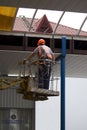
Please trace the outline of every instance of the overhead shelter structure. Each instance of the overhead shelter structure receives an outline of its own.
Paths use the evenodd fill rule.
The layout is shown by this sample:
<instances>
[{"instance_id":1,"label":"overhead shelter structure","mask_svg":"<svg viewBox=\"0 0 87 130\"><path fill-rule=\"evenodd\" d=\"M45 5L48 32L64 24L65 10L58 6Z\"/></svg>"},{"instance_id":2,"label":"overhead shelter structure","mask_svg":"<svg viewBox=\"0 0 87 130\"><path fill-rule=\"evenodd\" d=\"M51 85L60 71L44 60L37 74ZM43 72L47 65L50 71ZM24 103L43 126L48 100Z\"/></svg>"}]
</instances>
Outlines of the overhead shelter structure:
<instances>
[{"instance_id":1,"label":"overhead shelter structure","mask_svg":"<svg viewBox=\"0 0 87 130\"><path fill-rule=\"evenodd\" d=\"M38 10L41 9L46 10L61 11L63 12L59 20L58 19L57 27L59 23L60 23L61 19L63 16L65 12L72 12L87 13L86 6L86 2L87 4L86 0L84 0L82 3L80 0L73 2L71 0L67 0L65 4L64 0L62 1L54 1L50 3L50 0L48 0L44 2L44 0L38 1L40 0L37 0L34 2L31 0L30 1L26 0L26 2L23 0L17 0L13 2L14 1L9 1L3 0L5 1L0 1L0 17L2 20L0 22L0 30L5 31L5 30L8 31L12 31L12 28L14 24L17 12L18 12L19 8L30 8L35 9L35 12L32 18L31 24L29 28L29 32L30 31L34 18ZM86 17L85 17L80 27L78 32L77 33L78 36L80 32L82 27L86 20ZM55 16L53 17L58 17L56 16ZM72 6L71 4L72 2Z\"/></svg>"}]
</instances>

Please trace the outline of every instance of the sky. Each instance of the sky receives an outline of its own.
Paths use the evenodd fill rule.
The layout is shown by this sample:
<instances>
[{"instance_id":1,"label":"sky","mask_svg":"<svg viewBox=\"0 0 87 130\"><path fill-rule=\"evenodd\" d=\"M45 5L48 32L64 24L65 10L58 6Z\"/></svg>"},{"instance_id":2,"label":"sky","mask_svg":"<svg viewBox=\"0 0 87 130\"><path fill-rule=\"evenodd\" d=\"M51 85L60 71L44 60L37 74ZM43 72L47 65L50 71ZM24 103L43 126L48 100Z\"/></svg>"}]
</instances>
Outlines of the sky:
<instances>
[{"instance_id":1,"label":"sky","mask_svg":"<svg viewBox=\"0 0 87 130\"><path fill-rule=\"evenodd\" d=\"M66 105L65 103L66 109L66 118L65 122L66 130L87 130L87 79L75 78L66 78L66 87L65 85L66 91L65 97ZM36 102L36 130L60 130L60 96L56 97L50 97L49 100L45 101L40 101ZM66 12L63 17L60 23L60 24L77 29L79 29L81 25L85 18L86 18L87 14L70 12ZM62 13L63 12L57 11L38 10L36 15L35 18L41 18L45 13L49 21L57 23ZM28 9L24 11L23 9L20 9L18 12L17 16L22 15L26 16L27 17L31 17L32 19L35 10L33 9ZM87 31L87 21L86 21L82 29L83 31ZM58 83L59 87L60 89L60 85Z\"/></svg>"},{"instance_id":2,"label":"sky","mask_svg":"<svg viewBox=\"0 0 87 130\"><path fill-rule=\"evenodd\" d=\"M81 13L69 12L65 12L65 13L62 19L61 20L60 24L70 27L77 29L79 29L82 23L86 17L87 15L87 13ZM63 12L62 11L58 11L46 10L38 10L36 14L35 18L41 18L45 13L49 21L57 23L60 17ZM32 18L35 11L35 9L28 9L20 8L18 11L17 16L22 15L26 16L24 17L28 17ZM84 25L82 29L83 31L87 31L87 20L86 20Z\"/></svg>"}]
</instances>

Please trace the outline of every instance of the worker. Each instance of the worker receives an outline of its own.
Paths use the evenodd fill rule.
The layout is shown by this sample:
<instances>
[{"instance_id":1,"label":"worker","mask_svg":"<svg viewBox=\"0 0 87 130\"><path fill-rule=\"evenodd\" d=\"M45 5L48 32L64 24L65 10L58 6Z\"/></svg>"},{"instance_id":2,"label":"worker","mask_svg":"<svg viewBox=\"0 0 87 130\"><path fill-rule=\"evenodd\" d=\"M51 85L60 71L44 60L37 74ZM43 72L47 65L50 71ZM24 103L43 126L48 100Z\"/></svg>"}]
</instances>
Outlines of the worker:
<instances>
[{"instance_id":1,"label":"worker","mask_svg":"<svg viewBox=\"0 0 87 130\"><path fill-rule=\"evenodd\" d=\"M51 67L52 61L55 61L55 56L52 50L47 46L46 45L46 41L44 39L40 39L39 41L38 39L37 46L33 52L25 58L24 57L23 63L24 63L29 60L34 56L37 55L39 62L38 79L38 88L49 89L49 83L51 72Z\"/></svg>"}]
</instances>

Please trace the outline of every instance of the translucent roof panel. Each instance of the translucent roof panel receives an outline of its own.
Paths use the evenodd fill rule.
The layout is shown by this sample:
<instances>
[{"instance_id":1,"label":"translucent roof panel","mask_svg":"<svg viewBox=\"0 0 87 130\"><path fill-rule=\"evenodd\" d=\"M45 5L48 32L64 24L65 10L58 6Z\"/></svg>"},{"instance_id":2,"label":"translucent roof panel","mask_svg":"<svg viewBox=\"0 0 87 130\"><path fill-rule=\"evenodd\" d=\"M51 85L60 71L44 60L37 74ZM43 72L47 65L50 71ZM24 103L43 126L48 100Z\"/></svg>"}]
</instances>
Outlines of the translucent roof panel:
<instances>
[{"instance_id":1,"label":"translucent roof panel","mask_svg":"<svg viewBox=\"0 0 87 130\"><path fill-rule=\"evenodd\" d=\"M86 13L81 13L69 12L65 12L65 13L62 19L61 20L60 24L70 27L71 27L75 29L80 29L81 26L84 20L87 15ZM84 22L84 24L85 24L85 23ZM85 29L85 28L84 27L84 29ZM87 32L87 29L86 30Z\"/></svg>"},{"instance_id":2,"label":"translucent roof panel","mask_svg":"<svg viewBox=\"0 0 87 130\"><path fill-rule=\"evenodd\" d=\"M26 8L19 8L17 15L17 17L21 15L26 16L24 17L40 19L44 16L42 15L46 15L48 20L51 22L53 22L59 25L59 24L69 27L76 29L80 29L81 27L81 30L86 31L87 31L87 24L86 19L83 25L83 22L87 15L86 13L81 13L69 12L65 12L63 16L62 17L63 11L46 10L37 9L37 12L36 9ZM54 28L55 30L55 27Z\"/></svg>"},{"instance_id":3,"label":"translucent roof panel","mask_svg":"<svg viewBox=\"0 0 87 130\"><path fill-rule=\"evenodd\" d=\"M36 18L40 18L44 16L42 15L46 15L49 21L57 23L62 13L62 11L58 11L46 10L42 10L38 9L37 13L35 17Z\"/></svg>"},{"instance_id":4,"label":"translucent roof panel","mask_svg":"<svg viewBox=\"0 0 87 130\"><path fill-rule=\"evenodd\" d=\"M17 13L17 17L22 16L29 17L27 18L32 18L34 14L35 10L36 9L26 8L19 8Z\"/></svg>"},{"instance_id":5,"label":"translucent roof panel","mask_svg":"<svg viewBox=\"0 0 87 130\"><path fill-rule=\"evenodd\" d=\"M39 18L43 17L43 15L46 15L49 21L54 22L56 22L54 23L58 22L58 20L60 17L62 13L62 11L56 11L48 10L44 10L38 9L36 14L35 17L37 19L41 19ZM17 13L17 17L21 15L24 15L26 17L32 18L34 14L36 9L26 8L19 8Z\"/></svg>"}]
</instances>

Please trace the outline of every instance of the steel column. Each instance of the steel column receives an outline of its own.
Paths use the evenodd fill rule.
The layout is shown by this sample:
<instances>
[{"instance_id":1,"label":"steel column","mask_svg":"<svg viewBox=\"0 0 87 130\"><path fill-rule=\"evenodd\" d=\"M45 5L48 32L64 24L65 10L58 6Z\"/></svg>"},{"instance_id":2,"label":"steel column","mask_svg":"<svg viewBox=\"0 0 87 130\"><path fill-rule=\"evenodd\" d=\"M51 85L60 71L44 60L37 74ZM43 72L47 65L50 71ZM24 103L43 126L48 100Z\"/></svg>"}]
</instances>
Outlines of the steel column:
<instances>
[{"instance_id":1,"label":"steel column","mask_svg":"<svg viewBox=\"0 0 87 130\"><path fill-rule=\"evenodd\" d=\"M61 123L60 127L62 127L59 129L64 130L65 130L65 63L66 49L66 37L64 37L66 36L62 37L62 52L61 65L61 99L60 97L61 101Z\"/></svg>"}]
</instances>

